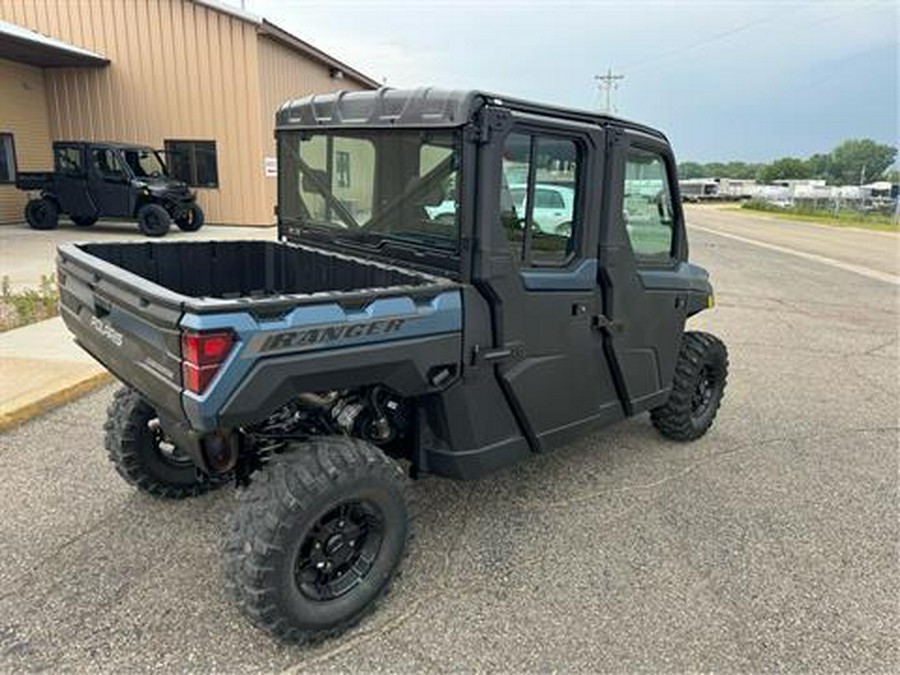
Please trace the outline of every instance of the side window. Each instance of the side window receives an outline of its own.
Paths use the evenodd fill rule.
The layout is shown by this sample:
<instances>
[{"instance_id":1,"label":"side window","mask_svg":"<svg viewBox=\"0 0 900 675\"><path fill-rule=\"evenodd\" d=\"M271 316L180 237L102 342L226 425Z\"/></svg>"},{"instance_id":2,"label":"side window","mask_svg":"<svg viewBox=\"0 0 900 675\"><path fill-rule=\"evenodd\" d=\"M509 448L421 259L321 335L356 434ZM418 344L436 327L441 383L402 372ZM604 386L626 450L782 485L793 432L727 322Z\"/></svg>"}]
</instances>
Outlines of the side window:
<instances>
[{"instance_id":1,"label":"side window","mask_svg":"<svg viewBox=\"0 0 900 675\"><path fill-rule=\"evenodd\" d=\"M91 150L91 162L94 169L98 174L104 178L116 179L124 177L125 173L118 155L116 151L108 148Z\"/></svg>"},{"instance_id":2,"label":"side window","mask_svg":"<svg viewBox=\"0 0 900 675\"><path fill-rule=\"evenodd\" d=\"M66 175L75 176L79 176L83 174L84 170L81 148L76 146L59 146L55 148L55 165L56 171Z\"/></svg>"},{"instance_id":3,"label":"side window","mask_svg":"<svg viewBox=\"0 0 900 675\"><path fill-rule=\"evenodd\" d=\"M563 266L574 253L578 214L575 209L578 193L579 152L574 140L550 136L517 132L508 135L504 149L500 205L500 220L514 256L526 267Z\"/></svg>"},{"instance_id":4,"label":"side window","mask_svg":"<svg viewBox=\"0 0 900 675\"><path fill-rule=\"evenodd\" d=\"M640 260L662 262L668 261L672 256L674 216L670 189L664 158L659 154L638 149L630 149L626 165L622 216L634 254Z\"/></svg>"},{"instance_id":5,"label":"side window","mask_svg":"<svg viewBox=\"0 0 900 675\"><path fill-rule=\"evenodd\" d=\"M0 133L0 183L11 183L15 181L16 171L16 163L13 134L7 133Z\"/></svg>"}]
</instances>

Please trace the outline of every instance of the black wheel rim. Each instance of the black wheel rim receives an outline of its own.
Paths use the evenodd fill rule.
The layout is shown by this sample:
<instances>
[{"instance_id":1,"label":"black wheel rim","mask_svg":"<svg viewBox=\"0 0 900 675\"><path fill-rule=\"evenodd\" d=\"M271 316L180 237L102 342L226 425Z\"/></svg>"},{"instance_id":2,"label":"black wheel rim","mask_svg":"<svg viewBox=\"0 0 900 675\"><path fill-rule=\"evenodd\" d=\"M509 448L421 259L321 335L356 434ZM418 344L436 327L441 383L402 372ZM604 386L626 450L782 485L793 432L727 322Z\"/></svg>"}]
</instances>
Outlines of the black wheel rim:
<instances>
[{"instance_id":1,"label":"black wheel rim","mask_svg":"<svg viewBox=\"0 0 900 675\"><path fill-rule=\"evenodd\" d=\"M48 214L48 210L47 206L43 204L40 204L35 207L35 219L38 223L42 224L46 224L49 220Z\"/></svg>"},{"instance_id":2,"label":"black wheel rim","mask_svg":"<svg viewBox=\"0 0 900 675\"><path fill-rule=\"evenodd\" d=\"M701 370L694 390L692 396L691 406L692 414L695 418L700 418L708 411L716 390L716 379L715 374L709 366L704 366Z\"/></svg>"},{"instance_id":3,"label":"black wheel rim","mask_svg":"<svg viewBox=\"0 0 900 675\"><path fill-rule=\"evenodd\" d=\"M377 557L384 538L384 521L380 511L374 504L364 501L348 501L340 504L318 519L306 534L298 552L295 568L295 582L302 595L316 601L326 601L338 598L350 592L368 575Z\"/></svg>"}]
</instances>

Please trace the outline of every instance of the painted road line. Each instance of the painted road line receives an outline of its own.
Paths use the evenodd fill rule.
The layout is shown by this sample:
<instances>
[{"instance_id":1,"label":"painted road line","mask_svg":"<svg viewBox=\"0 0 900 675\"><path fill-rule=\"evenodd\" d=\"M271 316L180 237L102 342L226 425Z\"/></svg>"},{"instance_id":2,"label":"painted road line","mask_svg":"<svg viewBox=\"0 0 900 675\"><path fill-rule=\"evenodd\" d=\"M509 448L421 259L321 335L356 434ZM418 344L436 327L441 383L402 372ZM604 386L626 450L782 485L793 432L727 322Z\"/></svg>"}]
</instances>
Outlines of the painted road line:
<instances>
[{"instance_id":1,"label":"painted road line","mask_svg":"<svg viewBox=\"0 0 900 675\"><path fill-rule=\"evenodd\" d=\"M900 276L887 273L823 256L765 242L730 233L726 233L715 229L688 224L691 229L731 239L755 246L806 259L877 280L900 286Z\"/></svg>"}]
</instances>

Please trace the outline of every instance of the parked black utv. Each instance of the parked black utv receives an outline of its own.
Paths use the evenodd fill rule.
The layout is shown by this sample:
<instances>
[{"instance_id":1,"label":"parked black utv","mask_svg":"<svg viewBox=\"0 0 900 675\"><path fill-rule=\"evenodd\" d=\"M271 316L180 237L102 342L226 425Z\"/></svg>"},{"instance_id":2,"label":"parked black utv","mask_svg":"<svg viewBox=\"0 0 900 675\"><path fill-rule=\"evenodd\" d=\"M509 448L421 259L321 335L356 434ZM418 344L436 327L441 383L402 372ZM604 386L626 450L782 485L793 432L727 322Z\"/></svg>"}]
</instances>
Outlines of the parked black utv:
<instances>
[{"instance_id":1,"label":"parked black utv","mask_svg":"<svg viewBox=\"0 0 900 675\"><path fill-rule=\"evenodd\" d=\"M165 236L173 220L181 230L190 232L199 230L204 221L203 211L196 201L196 196L183 182L170 178L165 164L157 151L145 146L116 143L70 142L54 142L54 172L22 172L17 175L16 186L21 190L40 191L40 197L30 200L25 209L25 219L33 229L46 230L57 228L60 215L68 215L78 227L89 227L102 218L136 218L141 232L150 237Z\"/></svg>"}]
</instances>

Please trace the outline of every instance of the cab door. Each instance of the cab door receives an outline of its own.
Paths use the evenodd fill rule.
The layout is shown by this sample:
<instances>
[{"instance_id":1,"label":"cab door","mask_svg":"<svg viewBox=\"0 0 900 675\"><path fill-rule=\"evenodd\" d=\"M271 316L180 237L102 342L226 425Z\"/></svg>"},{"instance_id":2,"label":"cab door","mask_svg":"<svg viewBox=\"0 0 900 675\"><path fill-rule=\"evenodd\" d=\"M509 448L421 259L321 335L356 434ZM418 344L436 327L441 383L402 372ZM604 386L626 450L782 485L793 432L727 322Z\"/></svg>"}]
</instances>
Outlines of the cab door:
<instances>
[{"instance_id":1,"label":"cab door","mask_svg":"<svg viewBox=\"0 0 900 675\"><path fill-rule=\"evenodd\" d=\"M688 292L691 275L687 274L687 251L683 215L676 191L677 177L675 159L667 143L652 135L612 128L608 136L607 187L599 259L604 311L596 316L595 326L605 345L626 413L630 415L660 405L668 397L687 313Z\"/></svg>"},{"instance_id":2,"label":"cab door","mask_svg":"<svg viewBox=\"0 0 900 675\"><path fill-rule=\"evenodd\" d=\"M96 209L88 191L88 180L84 145L75 143L55 143L53 147L54 151L54 180L56 192L63 213L79 216L95 216Z\"/></svg>"},{"instance_id":3,"label":"cab door","mask_svg":"<svg viewBox=\"0 0 900 675\"><path fill-rule=\"evenodd\" d=\"M98 215L106 217L128 217L132 215L130 198L132 190L129 176L120 152L117 148L98 146L91 146L88 151L89 159L88 185L91 197L98 209Z\"/></svg>"},{"instance_id":4,"label":"cab door","mask_svg":"<svg viewBox=\"0 0 900 675\"><path fill-rule=\"evenodd\" d=\"M602 185L603 131L594 125L561 122L543 123L538 117L515 117L491 144L491 153L481 185L497 203L481 217L482 245L490 250L486 280L475 281L491 301L496 348L482 357L491 361L500 384L525 436L534 451L545 451L571 441L587 431L622 417L622 410L602 343L597 340L591 319L603 308L597 281L597 251L600 190L594 187ZM546 216L548 194L554 197L552 218Z\"/></svg>"}]
</instances>

